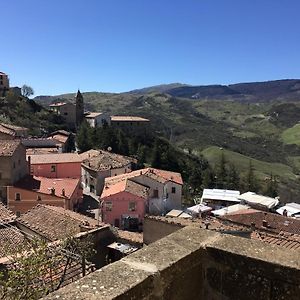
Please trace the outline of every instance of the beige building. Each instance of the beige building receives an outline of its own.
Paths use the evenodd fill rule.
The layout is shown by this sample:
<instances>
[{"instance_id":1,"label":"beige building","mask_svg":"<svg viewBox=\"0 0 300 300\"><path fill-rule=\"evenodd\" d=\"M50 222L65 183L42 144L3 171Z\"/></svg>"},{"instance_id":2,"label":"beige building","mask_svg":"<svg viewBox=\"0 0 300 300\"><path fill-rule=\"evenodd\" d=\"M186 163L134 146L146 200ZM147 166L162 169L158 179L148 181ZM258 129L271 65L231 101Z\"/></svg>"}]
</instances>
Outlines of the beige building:
<instances>
[{"instance_id":1,"label":"beige building","mask_svg":"<svg viewBox=\"0 0 300 300\"><path fill-rule=\"evenodd\" d=\"M27 175L29 172L28 164L26 160L26 150L19 140L0 140L0 200L6 203L7 197L7 186L13 185L19 180Z\"/></svg>"},{"instance_id":2,"label":"beige building","mask_svg":"<svg viewBox=\"0 0 300 300\"><path fill-rule=\"evenodd\" d=\"M150 120L145 118L133 116L111 116L111 126L117 128L119 128L126 132L131 133L136 133L140 134L146 132L149 126Z\"/></svg>"},{"instance_id":3,"label":"beige building","mask_svg":"<svg viewBox=\"0 0 300 300\"><path fill-rule=\"evenodd\" d=\"M75 127L76 121L76 105L72 104L74 103L64 102L60 102L52 104L48 107L58 115L62 116L70 126L71 128Z\"/></svg>"},{"instance_id":4,"label":"beige building","mask_svg":"<svg viewBox=\"0 0 300 300\"><path fill-rule=\"evenodd\" d=\"M9 80L8 75L3 72L0 71L0 97L4 97L9 89Z\"/></svg>"},{"instance_id":5,"label":"beige building","mask_svg":"<svg viewBox=\"0 0 300 300\"><path fill-rule=\"evenodd\" d=\"M105 124L110 125L111 121L111 117L106 114L101 112L90 112L86 114L85 113L85 118L88 123L89 123L90 127L96 128L94 127L100 127L104 125Z\"/></svg>"}]
</instances>

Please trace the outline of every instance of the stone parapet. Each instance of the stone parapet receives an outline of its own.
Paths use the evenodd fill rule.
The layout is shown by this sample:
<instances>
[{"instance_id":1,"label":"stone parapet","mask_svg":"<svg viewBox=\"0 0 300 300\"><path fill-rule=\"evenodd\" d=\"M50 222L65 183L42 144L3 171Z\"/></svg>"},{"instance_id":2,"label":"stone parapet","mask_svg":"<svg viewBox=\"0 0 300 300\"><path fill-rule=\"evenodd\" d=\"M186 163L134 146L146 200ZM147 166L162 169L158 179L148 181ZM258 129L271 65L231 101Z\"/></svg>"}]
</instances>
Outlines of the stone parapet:
<instances>
[{"instance_id":1,"label":"stone parapet","mask_svg":"<svg viewBox=\"0 0 300 300\"><path fill-rule=\"evenodd\" d=\"M300 293L300 251L294 250L287 251L276 246L272 246L261 242L187 226L114 263L107 266L49 295L44 299L140 299L151 300L162 299L166 300L199 299L229 300L280 299L298 300Z\"/></svg>"}]
</instances>

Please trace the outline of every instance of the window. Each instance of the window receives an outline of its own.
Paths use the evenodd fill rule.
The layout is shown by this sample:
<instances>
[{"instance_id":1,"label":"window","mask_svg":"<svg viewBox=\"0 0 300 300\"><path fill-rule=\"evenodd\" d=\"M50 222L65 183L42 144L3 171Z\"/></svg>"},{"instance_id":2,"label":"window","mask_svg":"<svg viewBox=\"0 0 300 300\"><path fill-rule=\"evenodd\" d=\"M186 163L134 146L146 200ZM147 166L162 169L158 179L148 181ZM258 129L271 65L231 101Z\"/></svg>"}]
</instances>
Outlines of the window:
<instances>
[{"instance_id":1,"label":"window","mask_svg":"<svg viewBox=\"0 0 300 300\"><path fill-rule=\"evenodd\" d=\"M112 206L113 206L111 201L107 201L109 202L105 202L105 205L106 211L112 211Z\"/></svg>"},{"instance_id":2,"label":"window","mask_svg":"<svg viewBox=\"0 0 300 300\"><path fill-rule=\"evenodd\" d=\"M15 170L16 166L16 163L14 161L13 163L13 167Z\"/></svg>"},{"instance_id":3,"label":"window","mask_svg":"<svg viewBox=\"0 0 300 300\"><path fill-rule=\"evenodd\" d=\"M174 187L172 187L171 191L173 194L176 193L176 188Z\"/></svg>"},{"instance_id":4,"label":"window","mask_svg":"<svg viewBox=\"0 0 300 300\"><path fill-rule=\"evenodd\" d=\"M130 202L129 203L129 211L135 211L136 209L136 202L132 201Z\"/></svg>"},{"instance_id":5,"label":"window","mask_svg":"<svg viewBox=\"0 0 300 300\"><path fill-rule=\"evenodd\" d=\"M53 165L51 167L51 172L56 172L56 167L57 166Z\"/></svg>"},{"instance_id":6,"label":"window","mask_svg":"<svg viewBox=\"0 0 300 300\"><path fill-rule=\"evenodd\" d=\"M66 116L69 114L66 112L63 114Z\"/></svg>"},{"instance_id":7,"label":"window","mask_svg":"<svg viewBox=\"0 0 300 300\"><path fill-rule=\"evenodd\" d=\"M16 201L20 201L21 199L21 194L20 193L16 193L15 195L15 199Z\"/></svg>"},{"instance_id":8,"label":"window","mask_svg":"<svg viewBox=\"0 0 300 300\"><path fill-rule=\"evenodd\" d=\"M37 196L37 201L41 201L42 200L40 195Z\"/></svg>"},{"instance_id":9,"label":"window","mask_svg":"<svg viewBox=\"0 0 300 300\"><path fill-rule=\"evenodd\" d=\"M21 164L21 160L19 158L18 163L19 166Z\"/></svg>"},{"instance_id":10,"label":"window","mask_svg":"<svg viewBox=\"0 0 300 300\"><path fill-rule=\"evenodd\" d=\"M2 173L0 171L0 179L2 179Z\"/></svg>"},{"instance_id":11,"label":"window","mask_svg":"<svg viewBox=\"0 0 300 300\"><path fill-rule=\"evenodd\" d=\"M21 214L20 211L16 211L16 216L19 217L20 217Z\"/></svg>"},{"instance_id":12,"label":"window","mask_svg":"<svg viewBox=\"0 0 300 300\"><path fill-rule=\"evenodd\" d=\"M154 189L156 190L153 190L153 198L158 198L158 189Z\"/></svg>"}]
</instances>

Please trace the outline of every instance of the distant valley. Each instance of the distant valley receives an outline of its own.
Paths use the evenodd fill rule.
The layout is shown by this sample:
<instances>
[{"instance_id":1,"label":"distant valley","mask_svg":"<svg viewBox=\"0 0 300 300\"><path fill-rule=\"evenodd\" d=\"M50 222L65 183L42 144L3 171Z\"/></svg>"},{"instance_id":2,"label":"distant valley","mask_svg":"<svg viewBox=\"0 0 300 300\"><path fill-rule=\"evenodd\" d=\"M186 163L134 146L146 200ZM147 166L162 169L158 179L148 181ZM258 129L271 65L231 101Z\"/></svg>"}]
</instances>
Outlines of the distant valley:
<instances>
[{"instance_id":1,"label":"distant valley","mask_svg":"<svg viewBox=\"0 0 300 300\"><path fill-rule=\"evenodd\" d=\"M251 158L257 175L263 180L272 174L280 178L281 195L287 198L300 194L299 176L300 172L300 127L297 123L300 119L300 79L261 82L243 83L228 85L193 86L181 84L160 85L118 94L114 93L91 92L83 93L87 111L105 111L111 114L130 114L146 117L150 119L154 130L185 151L191 151L196 154L205 156L212 165L217 164L221 153L224 149L226 162L235 164L242 174ZM66 100L73 101L75 93L53 96L40 96L35 98L40 104L47 105L54 101Z\"/></svg>"}]
</instances>

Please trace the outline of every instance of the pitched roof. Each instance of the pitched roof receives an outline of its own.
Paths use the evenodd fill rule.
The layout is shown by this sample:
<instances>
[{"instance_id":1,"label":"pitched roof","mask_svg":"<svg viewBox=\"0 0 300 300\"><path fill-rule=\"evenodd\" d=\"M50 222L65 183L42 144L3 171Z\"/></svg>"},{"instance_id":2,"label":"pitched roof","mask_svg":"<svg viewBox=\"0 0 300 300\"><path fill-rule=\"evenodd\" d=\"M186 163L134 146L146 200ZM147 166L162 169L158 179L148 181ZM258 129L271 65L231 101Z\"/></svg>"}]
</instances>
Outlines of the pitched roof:
<instances>
[{"instance_id":1,"label":"pitched roof","mask_svg":"<svg viewBox=\"0 0 300 300\"><path fill-rule=\"evenodd\" d=\"M121 181L115 184L105 186L101 195L101 199L117 194L121 192L127 192L129 193L146 199L148 196L149 187L147 187L141 184L132 181L128 179L127 180Z\"/></svg>"},{"instance_id":2,"label":"pitched roof","mask_svg":"<svg viewBox=\"0 0 300 300\"><path fill-rule=\"evenodd\" d=\"M15 226L10 226L8 227L0 228L0 258L3 257L10 255L10 254L17 253L24 244L25 241L26 243L26 238L24 234Z\"/></svg>"},{"instance_id":3,"label":"pitched roof","mask_svg":"<svg viewBox=\"0 0 300 300\"><path fill-rule=\"evenodd\" d=\"M142 169L119 175L112 177L105 178L105 183L109 184L113 184L115 183L126 179L138 177L143 175L153 179L159 182L164 183L171 181L181 185L183 184L182 178L180 173L163 170L152 168L144 168L146 169Z\"/></svg>"},{"instance_id":4,"label":"pitched roof","mask_svg":"<svg viewBox=\"0 0 300 300\"><path fill-rule=\"evenodd\" d=\"M0 223L9 223L14 221L16 217L12 211L8 209L5 205L0 202Z\"/></svg>"},{"instance_id":5,"label":"pitched roof","mask_svg":"<svg viewBox=\"0 0 300 300\"><path fill-rule=\"evenodd\" d=\"M20 144L20 141L18 140L0 140L0 156L12 156Z\"/></svg>"},{"instance_id":6,"label":"pitched roof","mask_svg":"<svg viewBox=\"0 0 300 300\"><path fill-rule=\"evenodd\" d=\"M285 205L276 210L276 212L282 215L283 215L284 210L288 211L287 212L287 216L300 215L300 204L294 203L286 203Z\"/></svg>"},{"instance_id":7,"label":"pitched roof","mask_svg":"<svg viewBox=\"0 0 300 300\"><path fill-rule=\"evenodd\" d=\"M82 161L83 161L92 157L99 155L99 151L101 150L90 149L92 150L90 150L83 152L80 154L78 155L81 157Z\"/></svg>"},{"instance_id":8,"label":"pitched roof","mask_svg":"<svg viewBox=\"0 0 300 300\"><path fill-rule=\"evenodd\" d=\"M247 192L238 196L238 200L239 199L245 202L251 206L252 205L257 205L268 208L269 209L274 207L278 205L279 204L279 200L277 198L273 198L261 195L259 195L253 192Z\"/></svg>"},{"instance_id":9,"label":"pitched roof","mask_svg":"<svg viewBox=\"0 0 300 300\"><path fill-rule=\"evenodd\" d=\"M5 123L0 123L0 125L6 128L10 129L14 131L21 131L28 130L28 128L14 125Z\"/></svg>"},{"instance_id":10,"label":"pitched roof","mask_svg":"<svg viewBox=\"0 0 300 300\"><path fill-rule=\"evenodd\" d=\"M81 179L65 178L49 178L33 176L28 175L16 183L15 186L23 189L30 190L45 194L51 194L52 187L55 189L54 194L56 197L65 198L70 198L76 189ZM64 189L65 196L63 196L63 191Z\"/></svg>"},{"instance_id":11,"label":"pitched roof","mask_svg":"<svg viewBox=\"0 0 300 300\"><path fill-rule=\"evenodd\" d=\"M300 220L283 216L276 214L260 211L252 209L248 209L246 210L240 211L234 214L228 214L221 217L223 219L231 221L240 224L248 226L255 226L255 228L272 232L278 233L283 232L287 232L295 234L300 234ZM262 225L266 221L267 226Z\"/></svg>"},{"instance_id":12,"label":"pitched roof","mask_svg":"<svg viewBox=\"0 0 300 300\"><path fill-rule=\"evenodd\" d=\"M82 160L78 153L59 153L57 154L50 154L32 155L31 158L31 164L42 164L61 163L70 163L81 162Z\"/></svg>"},{"instance_id":13,"label":"pitched roof","mask_svg":"<svg viewBox=\"0 0 300 300\"><path fill-rule=\"evenodd\" d=\"M112 169L121 168L131 163L137 163L136 159L129 157L117 154L102 150L99 150L97 156L96 154L91 157L84 160L83 163L84 166L89 168L95 171L105 170Z\"/></svg>"},{"instance_id":14,"label":"pitched roof","mask_svg":"<svg viewBox=\"0 0 300 300\"><path fill-rule=\"evenodd\" d=\"M135 116L111 116L111 121L118 122L138 122L136 121L141 122L149 122L149 119L144 118Z\"/></svg>"},{"instance_id":15,"label":"pitched roof","mask_svg":"<svg viewBox=\"0 0 300 300\"><path fill-rule=\"evenodd\" d=\"M4 134L10 135L11 136L15 136L15 131L13 131L13 130L6 127L1 124L0 125L0 132Z\"/></svg>"},{"instance_id":16,"label":"pitched roof","mask_svg":"<svg viewBox=\"0 0 300 300\"><path fill-rule=\"evenodd\" d=\"M46 138L49 140L53 140L57 142L58 143L60 143L65 144L67 141L69 137L69 136L64 135L59 133L58 133L54 135L51 135L53 136Z\"/></svg>"},{"instance_id":17,"label":"pitched roof","mask_svg":"<svg viewBox=\"0 0 300 300\"><path fill-rule=\"evenodd\" d=\"M36 232L40 235L52 241L58 240L76 234L80 232L80 226L87 226L93 228L99 227L97 220L88 217L72 211L64 209L64 208L47 205L37 205L26 213L17 218L18 222ZM103 223L101 226L105 226Z\"/></svg>"},{"instance_id":18,"label":"pitched roof","mask_svg":"<svg viewBox=\"0 0 300 300\"><path fill-rule=\"evenodd\" d=\"M48 106L53 107L58 107L63 106L69 103L67 102L56 102L58 103L53 103Z\"/></svg>"},{"instance_id":19,"label":"pitched roof","mask_svg":"<svg viewBox=\"0 0 300 300\"><path fill-rule=\"evenodd\" d=\"M86 114L85 117L86 118L96 118L96 117L101 115L104 113L100 112L90 112Z\"/></svg>"},{"instance_id":20,"label":"pitched roof","mask_svg":"<svg viewBox=\"0 0 300 300\"><path fill-rule=\"evenodd\" d=\"M60 153L59 150L60 149L54 148L50 147L52 148L27 148L26 150L26 154L27 156L36 155L40 155L44 154L42 155L49 154Z\"/></svg>"},{"instance_id":21,"label":"pitched roof","mask_svg":"<svg viewBox=\"0 0 300 300\"><path fill-rule=\"evenodd\" d=\"M56 131L55 131L49 134L49 136L52 136L58 134L68 136L72 133L65 130L58 130Z\"/></svg>"},{"instance_id":22,"label":"pitched roof","mask_svg":"<svg viewBox=\"0 0 300 300\"><path fill-rule=\"evenodd\" d=\"M292 250L300 249L300 235L282 233L275 235L270 234L256 231L252 232L251 237L253 239L259 240L265 243L266 243L283 247L289 249L294 249Z\"/></svg>"},{"instance_id":23,"label":"pitched roof","mask_svg":"<svg viewBox=\"0 0 300 300\"><path fill-rule=\"evenodd\" d=\"M240 195L240 192L235 190L231 190L215 189L204 189L203 192L201 199L201 200L205 201L205 199L216 200L228 201L233 202L240 202L240 200L238 200L238 196Z\"/></svg>"},{"instance_id":24,"label":"pitched roof","mask_svg":"<svg viewBox=\"0 0 300 300\"><path fill-rule=\"evenodd\" d=\"M56 140L45 138L30 138L26 139L22 139L22 144L27 148L57 148L59 145Z\"/></svg>"}]
</instances>

